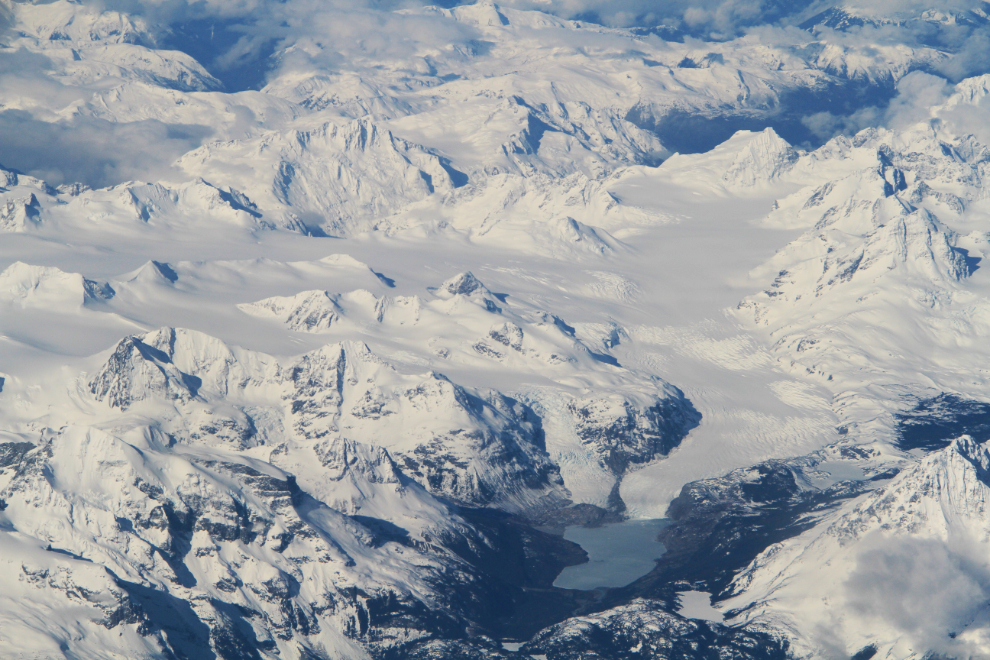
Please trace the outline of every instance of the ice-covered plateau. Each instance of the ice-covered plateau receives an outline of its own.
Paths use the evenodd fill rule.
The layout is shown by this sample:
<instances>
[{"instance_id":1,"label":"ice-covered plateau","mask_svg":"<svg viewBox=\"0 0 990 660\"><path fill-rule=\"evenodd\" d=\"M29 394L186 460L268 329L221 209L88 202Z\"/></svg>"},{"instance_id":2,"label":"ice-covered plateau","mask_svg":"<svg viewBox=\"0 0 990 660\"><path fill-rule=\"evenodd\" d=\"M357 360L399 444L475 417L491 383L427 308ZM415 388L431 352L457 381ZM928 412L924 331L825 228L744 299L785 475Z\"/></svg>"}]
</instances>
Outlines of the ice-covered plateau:
<instances>
[{"instance_id":1,"label":"ice-covered plateau","mask_svg":"<svg viewBox=\"0 0 990 660\"><path fill-rule=\"evenodd\" d=\"M988 548L990 313L986 122L990 80L954 41L964 34L979 48L990 19L981 4L947 9L816 2L786 9L787 24L703 38L690 25L620 29L487 2L447 7L301 9L289 0L273 24L259 2L251 23L239 23L234 5L203 23L189 4L0 1L0 636L0 657L22 659L316 660L602 659L807 660L983 657L990 653ZM627 516L668 518L655 568L624 587L583 591L553 587L559 571L587 557L561 534L568 525L613 523ZM713 604L704 616L688 606L687 592ZM252 42L271 22L279 38Z\"/></svg>"}]
</instances>

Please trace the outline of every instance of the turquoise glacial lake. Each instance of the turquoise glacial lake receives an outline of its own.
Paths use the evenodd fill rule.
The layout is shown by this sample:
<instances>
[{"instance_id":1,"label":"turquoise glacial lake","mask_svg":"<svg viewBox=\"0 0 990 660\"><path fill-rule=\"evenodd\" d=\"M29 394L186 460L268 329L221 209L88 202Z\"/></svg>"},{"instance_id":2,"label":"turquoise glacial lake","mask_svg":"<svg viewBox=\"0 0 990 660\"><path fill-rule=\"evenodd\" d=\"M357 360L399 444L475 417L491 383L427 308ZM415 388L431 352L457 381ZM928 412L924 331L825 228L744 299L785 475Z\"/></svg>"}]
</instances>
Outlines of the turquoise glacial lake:
<instances>
[{"instance_id":1,"label":"turquoise glacial lake","mask_svg":"<svg viewBox=\"0 0 990 660\"><path fill-rule=\"evenodd\" d=\"M565 568L554 582L554 587L585 590L607 587L618 587L625 586L654 568L656 560L665 552L665 548L657 539L658 532L671 523L668 519L650 519L646 520L630 520L594 528L574 526L565 529L564 538L580 545L589 554L589 562Z\"/></svg>"}]
</instances>

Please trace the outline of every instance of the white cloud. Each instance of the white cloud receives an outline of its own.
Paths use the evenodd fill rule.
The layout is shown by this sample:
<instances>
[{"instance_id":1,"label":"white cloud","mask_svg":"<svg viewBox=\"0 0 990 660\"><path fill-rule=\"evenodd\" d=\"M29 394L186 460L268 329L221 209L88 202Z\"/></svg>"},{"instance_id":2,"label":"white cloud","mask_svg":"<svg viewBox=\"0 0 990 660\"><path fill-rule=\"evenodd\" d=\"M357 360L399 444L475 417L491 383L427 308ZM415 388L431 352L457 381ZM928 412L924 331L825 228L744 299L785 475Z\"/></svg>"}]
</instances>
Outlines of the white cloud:
<instances>
[{"instance_id":1,"label":"white cloud","mask_svg":"<svg viewBox=\"0 0 990 660\"><path fill-rule=\"evenodd\" d=\"M897 83L897 93L885 112L884 123L888 128L899 129L932 118L932 108L945 102L952 90L948 81L938 76L918 71L910 73Z\"/></svg>"},{"instance_id":2,"label":"white cloud","mask_svg":"<svg viewBox=\"0 0 990 660\"><path fill-rule=\"evenodd\" d=\"M199 145L209 132L204 127L168 125L152 120L124 123L81 117L55 122L40 121L24 110L0 110L0 163L57 185L68 182L79 182L95 187L111 185L129 180L151 181L168 178L171 164L178 156Z\"/></svg>"},{"instance_id":3,"label":"white cloud","mask_svg":"<svg viewBox=\"0 0 990 660\"><path fill-rule=\"evenodd\" d=\"M984 624L986 606L990 596L990 568L986 561L986 547L955 538L948 541L907 538L878 538L858 556L856 566L845 586L849 605L856 615L874 623L878 637L889 636L892 631L915 646L960 657L985 657L988 649L964 634L967 626Z\"/></svg>"}]
</instances>

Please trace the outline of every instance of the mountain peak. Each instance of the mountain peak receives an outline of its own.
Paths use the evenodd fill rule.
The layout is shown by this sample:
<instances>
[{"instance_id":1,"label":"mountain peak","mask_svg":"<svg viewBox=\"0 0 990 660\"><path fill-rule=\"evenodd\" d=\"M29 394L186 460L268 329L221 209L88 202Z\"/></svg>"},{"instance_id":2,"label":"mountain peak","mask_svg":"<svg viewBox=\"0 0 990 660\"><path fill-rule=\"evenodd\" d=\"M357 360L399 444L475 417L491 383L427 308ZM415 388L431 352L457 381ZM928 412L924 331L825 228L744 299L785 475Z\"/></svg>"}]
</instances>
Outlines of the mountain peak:
<instances>
[{"instance_id":1,"label":"mountain peak","mask_svg":"<svg viewBox=\"0 0 990 660\"><path fill-rule=\"evenodd\" d=\"M954 439L948 447L942 451L946 453L953 453L963 458L974 466L981 475L981 478L990 486L990 451L985 443L979 443L969 435L964 435Z\"/></svg>"},{"instance_id":2,"label":"mountain peak","mask_svg":"<svg viewBox=\"0 0 990 660\"><path fill-rule=\"evenodd\" d=\"M779 178L790 169L798 159L798 152L785 140L778 135L773 128L769 127L758 133L737 133L734 139L746 137L746 142L722 177L723 182L729 187L740 187L744 188L767 184Z\"/></svg>"},{"instance_id":3,"label":"mountain peak","mask_svg":"<svg viewBox=\"0 0 990 660\"><path fill-rule=\"evenodd\" d=\"M147 262L135 271L123 276L123 279L128 282L151 284L174 285L178 280L178 275L171 265L167 263L152 260Z\"/></svg>"},{"instance_id":4,"label":"mountain peak","mask_svg":"<svg viewBox=\"0 0 990 660\"><path fill-rule=\"evenodd\" d=\"M491 294L486 286L469 271L458 274L443 282L439 288L439 291L454 295Z\"/></svg>"}]
</instances>

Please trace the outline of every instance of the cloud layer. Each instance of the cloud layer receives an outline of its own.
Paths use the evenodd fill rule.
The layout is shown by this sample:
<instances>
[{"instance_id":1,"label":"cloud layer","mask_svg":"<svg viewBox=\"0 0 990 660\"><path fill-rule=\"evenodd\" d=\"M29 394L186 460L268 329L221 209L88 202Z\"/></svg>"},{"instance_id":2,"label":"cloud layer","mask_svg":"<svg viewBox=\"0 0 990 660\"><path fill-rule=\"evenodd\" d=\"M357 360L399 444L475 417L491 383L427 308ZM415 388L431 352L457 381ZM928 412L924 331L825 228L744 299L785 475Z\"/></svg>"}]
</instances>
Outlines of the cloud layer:
<instances>
[{"instance_id":1,"label":"cloud layer","mask_svg":"<svg viewBox=\"0 0 990 660\"><path fill-rule=\"evenodd\" d=\"M43 121L22 110L0 111L0 162L5 167L18 170L56 185L77 181L96 188L131 180L153 181L170 178L170 165L178 156L199 145L209 132L204 127L168 125L154 120L126 123L115 123L100 119L81 117L54 122Z\"/></svg>"},{"instance_id":2,"label":"cloud layer","mask_svg":"<svg viewBox=\"0 0 990 660\"><path fill-rule=\"evenodd\" d=\"M856 615L874 623L879 638L893 632L916 648L923 648L957 657L985 657L988 651L979 640L971 639L965 633L966 627L983 622L990 597L990 568L986 561L985 546L954 540L947 542L936 540L905 538L878 540L875 547L859 555L856 568L846 585L850 605Z\"/></svg>"}]
</instances>

